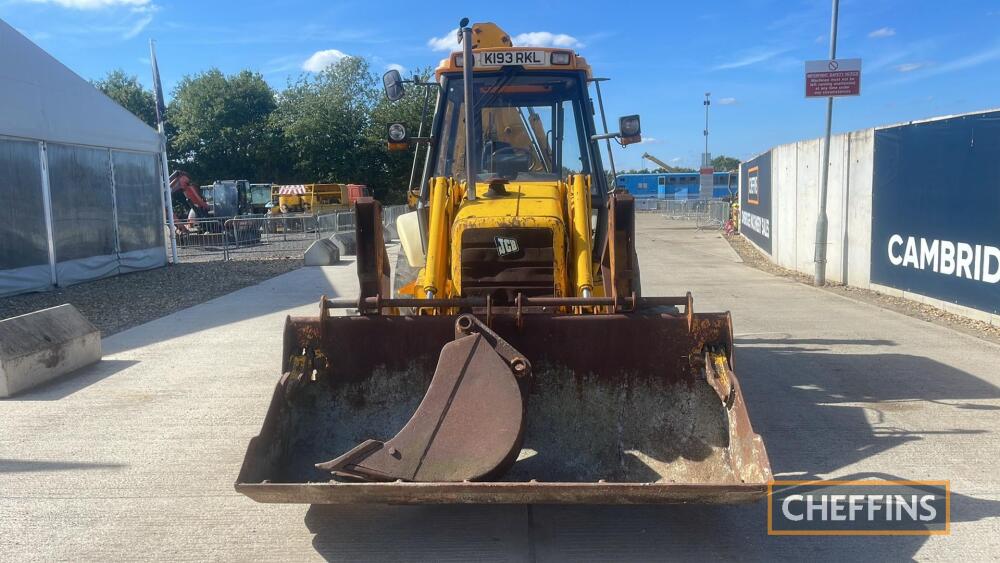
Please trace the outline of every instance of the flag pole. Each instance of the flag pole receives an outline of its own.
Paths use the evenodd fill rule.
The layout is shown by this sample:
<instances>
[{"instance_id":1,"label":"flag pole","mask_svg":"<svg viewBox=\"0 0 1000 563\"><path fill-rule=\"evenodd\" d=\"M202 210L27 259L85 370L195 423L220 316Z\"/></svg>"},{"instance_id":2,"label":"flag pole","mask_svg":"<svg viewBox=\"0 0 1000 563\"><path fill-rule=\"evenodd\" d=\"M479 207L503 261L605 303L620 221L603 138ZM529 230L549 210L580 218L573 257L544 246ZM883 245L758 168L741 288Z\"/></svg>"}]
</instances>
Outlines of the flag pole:
<instances>
[{"instance_id":1,"label":"flag pole","mask_svg":"<svg viewBox=\"0 0 1000 563\"><path fill-rule=\"evenodd\" d=\"M150 58L152 70L157 126L160 142L160 149L162 178L162 183L169 233L172 263L178 263L175 221L172 202L172 196L169 184L169 172L167 154L167 146L164 121L165 117L165 107L155 51L154 41L150 38Z\"/></svg>"}]
</instances>

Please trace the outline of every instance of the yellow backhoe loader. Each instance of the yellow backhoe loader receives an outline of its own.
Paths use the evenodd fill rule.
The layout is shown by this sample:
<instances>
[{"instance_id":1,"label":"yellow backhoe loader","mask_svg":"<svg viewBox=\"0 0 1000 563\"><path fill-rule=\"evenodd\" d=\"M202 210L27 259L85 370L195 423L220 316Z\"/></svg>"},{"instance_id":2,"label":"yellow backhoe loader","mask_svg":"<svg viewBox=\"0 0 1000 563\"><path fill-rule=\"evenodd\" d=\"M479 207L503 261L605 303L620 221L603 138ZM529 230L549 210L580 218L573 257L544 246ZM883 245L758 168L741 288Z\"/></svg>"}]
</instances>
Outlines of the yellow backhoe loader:
<instances>
[{"instance_id":1,"label":"yellow backhoe loader","mask_svg":"<svg viewBox=\"0 0 1000 563\"><path fill-rule=\"evenodd\" d=\"M692 297L649 297L641 294L632 196L612 190L602 164L601 143L631 144L642 139L638 115L621 118L617 132L607 132L599 81L581 56L568 49L516 46L496 24L461 22L462 48L440 63L433 83L404 81L396 70L383 77L389 100L401 99L406 84L429 89L437 99L428 136L410 137L404 123L388 124L389 148L403 149L422 144L426 157L414 211L399 217L400 254L394 273L382 238L381 207L369 197L356 202L359 299L320 300L318 317L288 319L284 332L283 370L260 434L251 440L235 489L258 501L317 503L597 503L742 502L763 498L772 473L761 437L753 432L734 369L732 325L729 313L694 313ZM604 131L596 131L591 91L596 94Z\"/></svg>"}]
</instances>

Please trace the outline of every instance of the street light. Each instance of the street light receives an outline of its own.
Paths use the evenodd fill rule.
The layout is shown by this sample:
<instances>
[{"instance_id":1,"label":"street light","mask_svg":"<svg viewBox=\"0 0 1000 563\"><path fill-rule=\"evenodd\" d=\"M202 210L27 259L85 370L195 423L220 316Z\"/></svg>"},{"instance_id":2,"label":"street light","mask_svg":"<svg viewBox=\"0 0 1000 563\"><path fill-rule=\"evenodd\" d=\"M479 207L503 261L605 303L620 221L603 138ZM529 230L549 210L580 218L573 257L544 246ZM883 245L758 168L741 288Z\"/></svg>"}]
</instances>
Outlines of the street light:
<instances>
[{"instance_id":1,"label":"street light","mask_svg":"<svg viewBox=\"0 0 1000 563\"><path fill-rule=\"evenodd\" d=\"M710 98L711 94L710 92L706 92L703 104L705 107L705 127L703 132L705 139L705 150L703 156L702 168L706 168L710 166L710 161L709 146L708 142L709 138L709 108L711 104Z\"/></svg>"}]
</instances>

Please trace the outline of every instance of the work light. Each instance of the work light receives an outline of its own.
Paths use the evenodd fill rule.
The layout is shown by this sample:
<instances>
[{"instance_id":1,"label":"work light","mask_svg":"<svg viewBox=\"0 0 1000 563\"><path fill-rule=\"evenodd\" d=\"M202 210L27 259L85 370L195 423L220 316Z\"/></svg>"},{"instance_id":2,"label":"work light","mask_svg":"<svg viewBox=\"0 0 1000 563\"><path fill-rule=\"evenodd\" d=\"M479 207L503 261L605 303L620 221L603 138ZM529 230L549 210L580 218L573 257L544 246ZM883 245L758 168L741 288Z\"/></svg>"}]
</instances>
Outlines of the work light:
<instances>
[{"instance_id":1,"label":"work light","mask_svg":"<svg viewBox=\"0 0 1000 563\"><path fill-rule=\"evenodd\" d=\"M551 52L551 65L568 65L570 62L570 52Z\"/></svg>"},{"instance_id":2,"label":"work light","mask_svg":"<svg viewBox=\"0 0 1000 563\"><path fill-rule=\"evenodd\" d=\"M634 137L640 135L641 132L640 119L639 115L630 115L619 118L619 130L622 137Z\"/></svg>"},{"instance_id":3,"label":"work light","mask_svg":"<svg viewBox=\"0 0 1000 563\"><path fill-rule=\"evenodd\" d=\"M391 123L388 127L388 137L391 142L403 142L406 140L407 134L405 127L402 123Z\"/></svg>"}]
</instances>

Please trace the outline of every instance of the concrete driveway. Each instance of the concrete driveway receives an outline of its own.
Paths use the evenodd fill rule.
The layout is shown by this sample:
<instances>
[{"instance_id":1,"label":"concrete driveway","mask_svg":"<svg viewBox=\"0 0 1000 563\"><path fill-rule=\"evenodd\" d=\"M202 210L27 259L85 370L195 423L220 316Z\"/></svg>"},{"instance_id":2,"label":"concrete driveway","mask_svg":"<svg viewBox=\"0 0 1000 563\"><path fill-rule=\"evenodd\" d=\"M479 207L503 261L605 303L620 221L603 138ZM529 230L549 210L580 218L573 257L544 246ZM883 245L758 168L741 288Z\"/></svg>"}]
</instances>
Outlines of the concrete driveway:
<instances>
[{"instance_id":1,"label":"concrete driveway","mask_svg":"<svg viewBox=\"0 0 1000 563\"><path fill-rule=\"evenodd\" d=\"M286 314L312 314L319 296L355 296L354 264L299 270L104 339L105 359L99 365L43 388L0 403L0 560L304 560L625 560L680 559L769 560L995 559L1000 550L1000 477L995 469L1000 447L1000 347L969 336L751 269L744 265L719 235L644 213L637 223L645 295L695 293L695 310L732 310L737 340L736 366L755 429L763 436L777 477L948 479L952 481L952 535L929 537L768 537L764 503L747 506L347 506L259 505L232 491L248 439L258 432L278 374L283 320Z\"/></svg>"}]
</instances>

